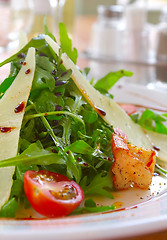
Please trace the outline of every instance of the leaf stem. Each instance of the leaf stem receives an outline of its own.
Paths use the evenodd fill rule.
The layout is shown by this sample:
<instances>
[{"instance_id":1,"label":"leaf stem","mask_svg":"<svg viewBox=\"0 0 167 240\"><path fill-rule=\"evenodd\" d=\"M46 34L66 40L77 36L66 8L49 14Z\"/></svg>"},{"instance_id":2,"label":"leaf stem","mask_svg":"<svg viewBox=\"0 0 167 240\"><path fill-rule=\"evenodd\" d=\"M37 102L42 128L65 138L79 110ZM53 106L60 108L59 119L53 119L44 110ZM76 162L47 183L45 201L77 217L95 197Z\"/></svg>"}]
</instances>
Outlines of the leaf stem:
<instances>
[{"instance_id":1,"label":"leaf stem","mask_svg":"<svg viewBox=\"0 0 167 240\"><path fill-rule=\"evenodd\" d=\"M38 114L28 115L30 116L25 116L26 123L29 120L35 118L32 116L40 117L47 131L51 137L54 142L56 146L60 148L61 149L59 150L63 152L63 150L61 150L62 147L63 149L63 146L61 142L60 140L59 142L59 140L54 133L53 130L45 117L46 115L46 113L37 113ZM33 102L29 100L29 102L32 106L33 104L33 106L36 111L37 112L36 107Z\"/></svg>"},{"instance_id":2,"label":"leaf stem","mask_svg":"<svg viewBox=\"0 0 167 240\"><path fill-rule=\"evenodd\" d=\"M156 171L161 174L165 176L167 176L167 171L158 164L156 163L155 167L156 165Z\"/></svg>"},{"instance_id":3,"label":"leaf stem","mask_svg":"<svg viewBox=\"0 0 167 240\"><path fill-rule=\"evenodd\" d=\"M68 115L72 117L74 119L78 120L84 127L85 129L85 124L83 120L79 116L67 111L55 111L53 112L39 113L25 116L25 120L27 121L34 118L41 117L56 115L62 114L64 115Z\"/></svg>"}]
</instances>

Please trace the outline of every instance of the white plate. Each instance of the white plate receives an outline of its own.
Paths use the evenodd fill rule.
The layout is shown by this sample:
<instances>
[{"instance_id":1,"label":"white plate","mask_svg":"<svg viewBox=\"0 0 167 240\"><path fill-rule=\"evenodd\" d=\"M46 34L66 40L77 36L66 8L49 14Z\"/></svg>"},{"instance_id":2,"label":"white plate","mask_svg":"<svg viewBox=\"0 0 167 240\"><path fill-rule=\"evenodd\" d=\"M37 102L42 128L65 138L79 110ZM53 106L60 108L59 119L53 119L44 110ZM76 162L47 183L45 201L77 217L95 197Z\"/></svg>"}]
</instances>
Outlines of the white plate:
<instances>
[{"instance_id":1,"label":"white plate","mask_svg":"<svg viewBox=\"0 0 167 240\"><path fill-rule=\"evenodd\" d=\"M121 206L121 210L117 209L117 211L101 213L68 217L60 219L36 220L10 220L0 219L0 239L7 240L28 240L32 239L39 240L54 240L52 239L61 240L88 240L95 239L93 240L102 239L114 239L124 237L128 237L167 229L167 179L158 177L154 177L152 185L149 190L145 190L133 189L129 191L124 191L115 193L115 198L113 201L119 206ZM112 91L115 95L115 99L121 102L127 102L139 104L143 104L147 106L154 106L159 108L167 109L166 97L167 91L151 90L145 87L136 85L117 85Z\"/></svg>"}]
</instances>

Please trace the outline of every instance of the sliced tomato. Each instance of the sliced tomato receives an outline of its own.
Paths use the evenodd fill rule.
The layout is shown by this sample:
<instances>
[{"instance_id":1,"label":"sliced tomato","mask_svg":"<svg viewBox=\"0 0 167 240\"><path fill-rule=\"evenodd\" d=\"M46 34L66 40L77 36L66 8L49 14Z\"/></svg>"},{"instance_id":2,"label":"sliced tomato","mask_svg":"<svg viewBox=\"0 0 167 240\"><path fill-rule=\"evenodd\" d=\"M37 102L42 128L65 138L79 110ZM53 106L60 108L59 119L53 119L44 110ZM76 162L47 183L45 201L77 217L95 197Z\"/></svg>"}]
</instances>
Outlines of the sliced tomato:
<instances>
[{"instance_id":1,"label":"sliced tomato","mask_svg":"<svg viewBox=\"0 0 167 240\"><path fill-rule=\"evenodd\" d=\"M125 110L125 112L129 115L133 114L133 113L137 112L137 107L135 105L131 104L120 104L120 107Z\"/></svg>"},{"instance_id":2,"label":"sliced tomato","mask_svg":"<svg viewBox=\"0 0 167 240\"><path fill-rule=\"evenodd\" d=\"M27 171L24 176L24 190L27 197L30 203L35 210L42 215L49 217L60 217L69 215L72 212L79 206L82 201L84 197L83 191L79 185L73 180L69 180L67 177L60 174L44 170L38 171Z\"/></svg>"}]
</instances>

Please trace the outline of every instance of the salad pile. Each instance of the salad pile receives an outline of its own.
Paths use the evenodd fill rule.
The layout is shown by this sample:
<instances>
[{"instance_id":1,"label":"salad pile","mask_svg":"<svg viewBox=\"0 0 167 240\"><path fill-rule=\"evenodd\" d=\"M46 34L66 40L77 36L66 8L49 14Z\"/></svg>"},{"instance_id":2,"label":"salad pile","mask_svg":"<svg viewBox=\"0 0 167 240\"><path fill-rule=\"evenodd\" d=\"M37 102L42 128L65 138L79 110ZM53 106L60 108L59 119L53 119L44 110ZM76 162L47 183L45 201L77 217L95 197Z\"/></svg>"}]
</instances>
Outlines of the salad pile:
<instances>
[{"instance_id":1,"label":"salad pile","mask_svg":"<svg viewBox=\"0 0 167 240\"><path fill-rule=\"evenodd\" d=\"M114 191L113 182L113 175L110 170L114 161L111 145L111 139L114 132L112 122L106 119L106 108L92 105L91 94L87 95L80 89L72 78L74 74L73 69L65 67L63 56L64 51L71 60L72 64L76 65L78 56L76 48L72 48L72 44L67 34L65 26L61 23L59 26L60 32L60 47L56 53L48 42L45 36L46 34L54 43L56 41L55 37L50 33L45 24L45 35L41 35L29 41L24 47L11 57L0 64L1 66L11 61L11 65L9 77L0 85L0 93L1 101L12 86L15 80L22 68L26 67L26 78L32 73L32 69L27 67L28 61L26 57L30 48L35 48L35 66L31 90L27 100L19 102L15 109L15 113L23 113L23 117L19 131L19 135L17 151L17 155L12 157L5 157L1 159L0 164L1 169L6 169L13 167L12 185L3 205L2 203L0 214L1 217L17 217L17 213L20 209L27 209L31 206L39 213L47 217L59 217L68 215L72 213L93 212L112 210L114 209L114 205L102 207L97 207L96 204L89 196L96 194L109 198L113 198L111 191ZM92 87L108 100L114 98L108 91L121 77L126 76L130 77L133 73L122 70L117 72L109 74L95 83L91 80ZM143 115L141 118L133 116L134 120L145 125L153 121ZM13 133L11 127L1 126L1 135ZM123 121L123 128L127 128L127 121L132 121L128 115L123 119L117 119L117 114L115 122ZM89 72L88 67L82 71L77 70L85 79ZM162 119L166 119L165 115L155 119L162 123ZM77 208L85 198L85 206ZM137 135L131 128L132 135ZM165 130L165 126L161 124L161 128ZM143 143L145 138L141 137ZM148 147L152 146L148 142ZM101 99L103 105L105 105ZM10 149L10 143L8 147Z\"/></svg>"}]
</instances>

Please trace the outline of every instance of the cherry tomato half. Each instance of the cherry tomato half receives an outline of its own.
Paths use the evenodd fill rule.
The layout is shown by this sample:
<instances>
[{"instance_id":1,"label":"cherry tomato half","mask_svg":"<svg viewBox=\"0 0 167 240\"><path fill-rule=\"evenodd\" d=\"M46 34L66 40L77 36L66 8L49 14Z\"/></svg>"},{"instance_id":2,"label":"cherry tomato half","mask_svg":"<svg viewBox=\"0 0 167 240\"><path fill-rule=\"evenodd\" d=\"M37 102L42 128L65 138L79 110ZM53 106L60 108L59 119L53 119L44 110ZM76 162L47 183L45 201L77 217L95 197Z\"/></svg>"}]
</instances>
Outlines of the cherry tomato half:
<instances>
[{"instance_id":1,"label":"cherry tomato half","mask_svg":"<svg viewBox=\"0 0 167 240\"><path fill-rule=\"evenodd\" d=\"M49 217L60 217L69 215L73 210L77 208L82 201L84 197L83 191L79 185L74 181L70 180L64 176L60 174L52 172L45 170L38 171L29 171L25 172L24 179L24 190L27 197L30 203L35 210L42 215Z\"/></svg>"},{"instance_id":2,"label":"cherry tomato half","mask_svg":"<svg viewBox=\"0 0 167 240\"><path fill-rule=\"evenodd\" d=\"M120 107L125 110L125 112L129 115L130 115L136 112L137 111L137 107L135 105L131 104L120 104Z\"/></svg>"}]
</instances>

